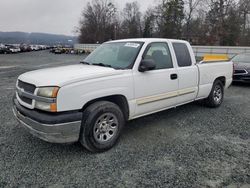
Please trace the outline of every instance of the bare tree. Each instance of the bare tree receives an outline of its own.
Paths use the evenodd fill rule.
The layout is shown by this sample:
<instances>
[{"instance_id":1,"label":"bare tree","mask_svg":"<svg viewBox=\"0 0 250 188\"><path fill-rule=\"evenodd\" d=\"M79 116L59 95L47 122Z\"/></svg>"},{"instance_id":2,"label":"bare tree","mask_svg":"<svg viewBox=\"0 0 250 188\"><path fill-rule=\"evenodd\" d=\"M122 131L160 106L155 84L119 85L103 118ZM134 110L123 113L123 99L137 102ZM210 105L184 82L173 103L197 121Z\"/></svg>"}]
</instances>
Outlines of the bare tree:
<instances>
[{"instance_id":1,"label":"bare tree","mask_svg":"<svg viewBox=\"0 0 250 188\"><path fill-rule=\"evenodd\" d=\"M141 37L142 35L141 16L143 14L141 14L139 5L137 1L135 1L131 3L126 3L125 7L123 10L122 14L123 18L122 25L122 31L123 38L134 38Z\"/></svg>"},{"instance_id":2,"label":"bare tree","mask_svg":"<svg viewBox=\"0 0 250 188\"><path fill-rule=\"evenodd\" d=\"M154 6L149 8L145 13L141 13L139 5L137 1L131 3L127 3L124 8L119 13L111 0L94 0L89 2L83 11L79 29L80 36L79 37L80 42L92 42L90 43L103 42L111 39L128 38L149 37L184 38L195 44L210 45L250 45L250 0L160 0Z\"/></svg>"},{"instance_id":3,"label":"bare tree","mask_svg":"<svg viewBox=\"0 0 250 188\"><path fill-rule=\"evenodd\" d=\"M143 36L144 38L148 38L153 37L156 31L155 28L156 28L155 19L155 11L151 8L149 8L145 13L143 23Z\"/></svg>"},{"instance_id":4,"label":"bare tree","mask_svg":"<svg viewBox=\"0 0 250 188\"><path fill-rule=\"evenodd\" d=\"M160 16L159 25L159 31L160 29L162 36L160 37L173 38L181 38L182 36L182 30L184 15L184 1L182 0L169 0L167 1L162 1L162 7L159 7L159 14L158 19Z\"/></svg>"},{"instance_id":5,"label":"bare tree","mask_svg":"<svg viewBox=\"0 0 250 188\"><path fill-rule=\"evenodd\" d=\"M99 42L103 42L110 39L114 37L114 27L116 15L116 8L112 2L107 0L93 0L92 3L88 2L87 5L82 14L82 18L80 22L80 31L79 41L82 42L89 42L94 43Z\"/></svg>"},{"instance_id":6,"label":"bare tree","mask_svg":"<svg viewBox=\"0 0 250 188\"><path fill-rule=\"evenodd\" d=\"M239 5L239 13L242 19L243 24L242 25L242 32L241 41L244 45L247 37L248 37L247 34L247 29L248 29L247 27L249 24L250 7L250 0L240 0Z\"/></svg>"},{"instance_id":7,"label":"bare tree","mask_svg":"<svg viewBox=\"0 0 250 188\"><path fill-rule=\"evenodd\" d=\"M229 11L230 11L232 7L236 6L234 0L211 0L210 2L210 6L209 11L206 16L207 22L209 25L209 34L211 37L211 41L209 41L213 44L222 45L224 45L224 41L223 37L225 36L227 31L225 25L226 25L226 21L229 15Z\"/></svg>"},{"instance_id":8,"label":"bare tree","mask_svg":"<svg viewBox=\"0 0 250 188\"><path fill-rule=\"evenodd\" d=\"M186 6L185 16L186 28L186 39L189 40L190 40L190 26L191 22L194 17L195 12L197 12L197 7L201 4L202 0L185 0L184 3Z\"/></svg>"}]
</instances>

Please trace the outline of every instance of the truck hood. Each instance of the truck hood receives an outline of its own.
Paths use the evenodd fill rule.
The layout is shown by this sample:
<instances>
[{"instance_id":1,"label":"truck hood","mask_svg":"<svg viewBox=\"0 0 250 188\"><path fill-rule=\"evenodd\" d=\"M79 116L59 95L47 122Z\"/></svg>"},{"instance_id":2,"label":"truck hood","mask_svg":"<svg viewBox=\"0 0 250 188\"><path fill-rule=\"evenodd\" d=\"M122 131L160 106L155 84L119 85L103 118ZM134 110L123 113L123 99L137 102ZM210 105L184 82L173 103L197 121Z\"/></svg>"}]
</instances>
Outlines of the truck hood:
<instances>
[{"instance_id":1,"label":"truck hood","mask_svg":"<svg viewBox=\"0 0 250 188\"><path fill-rule=\"evenodd\" d=\"M121 74L122 70L116 70L112 68L98 66L88 65L79 64L77 65L72 65L53 68L49 68L28 72L21 75L20 75L18 79L24 82L30 83L36 85L37 87L50 86L58 86L60 87L76 82L87 80L104 77L116 75Z\"/></svg>"}]
</instances>

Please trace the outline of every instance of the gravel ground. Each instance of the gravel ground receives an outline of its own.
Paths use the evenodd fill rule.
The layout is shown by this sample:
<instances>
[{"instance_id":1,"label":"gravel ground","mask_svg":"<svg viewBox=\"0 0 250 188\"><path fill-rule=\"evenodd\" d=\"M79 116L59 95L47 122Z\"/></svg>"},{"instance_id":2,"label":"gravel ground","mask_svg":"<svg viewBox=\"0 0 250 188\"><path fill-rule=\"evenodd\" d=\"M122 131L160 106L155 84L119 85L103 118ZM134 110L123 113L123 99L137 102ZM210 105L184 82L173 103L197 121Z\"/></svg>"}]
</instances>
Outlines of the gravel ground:
<instances>
[{"instance_id":1,"label":"gravel ground","mask_svg":"<svg viewBox=\"0 0 250 188\"><path fill-rule=\"evenodd\" d=\"M32 136L21 127L14 118L11 109L12 105L11 101L17 76L27 71L46 67L77 63L83 58L82 56L66 55L55 55L44 51L23 54L9 55L0 55L0 166L0 187L111 187L226 187L230 188L239 187L246 188L250 186L250 85L234 85L226 91L225 100L222 106L217 109L210 109L198 104L194 103L131 121L126 126L119 142L114 148L107 152L100 154L91 154L84 150L80 144L62 145L46 143Z\"/></svg>"}]
</instances>

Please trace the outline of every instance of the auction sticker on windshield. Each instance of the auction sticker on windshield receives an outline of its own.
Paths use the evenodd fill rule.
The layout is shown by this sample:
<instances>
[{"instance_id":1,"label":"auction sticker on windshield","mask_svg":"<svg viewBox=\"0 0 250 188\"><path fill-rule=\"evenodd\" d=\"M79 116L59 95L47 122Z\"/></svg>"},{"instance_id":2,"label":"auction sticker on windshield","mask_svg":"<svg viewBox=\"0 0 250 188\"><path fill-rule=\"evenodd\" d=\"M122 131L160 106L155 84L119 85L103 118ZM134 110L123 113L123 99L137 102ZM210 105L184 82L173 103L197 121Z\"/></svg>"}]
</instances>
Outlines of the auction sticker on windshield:
<instances>
[{"instance_id":1,"label":"auction sticker on windshield","mask_svg":"<svg viewBox=\"0 0 250 188\"><path fill-rule=\"evenodd\" d=\"M126 43L125 46L128 47L138 48L140 45L141 44L135 43Z\"/></svg>"}]
</instances>

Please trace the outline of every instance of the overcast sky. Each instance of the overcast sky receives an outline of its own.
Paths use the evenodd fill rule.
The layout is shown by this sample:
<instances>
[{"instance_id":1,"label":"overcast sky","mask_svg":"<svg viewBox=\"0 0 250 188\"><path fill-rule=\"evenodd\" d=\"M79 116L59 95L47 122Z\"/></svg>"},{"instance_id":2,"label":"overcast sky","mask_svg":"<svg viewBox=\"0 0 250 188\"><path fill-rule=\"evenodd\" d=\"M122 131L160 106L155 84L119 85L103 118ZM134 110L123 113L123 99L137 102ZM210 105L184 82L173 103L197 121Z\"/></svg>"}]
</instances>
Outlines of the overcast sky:
<instances>
[{"instance_id":1,"label":"overcast sky","mask_svg":"<svg viewBox=\"0 0 250 188\"><path fill-rule=\"evenodd\" d=\"M13 31L36 32L41 32L59 34L74 35L74 29L78 24L82 10L86 4L87 0L0 0L0 31ZM146 10L148 6L157 1L158 0L138 0L142 11ZM126 2L131 2L134 0L112 0L121 10L123 8Z\"/></svg>"}]
</instances>

